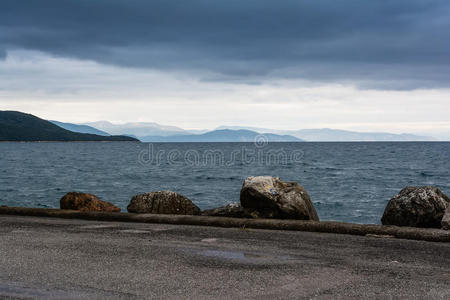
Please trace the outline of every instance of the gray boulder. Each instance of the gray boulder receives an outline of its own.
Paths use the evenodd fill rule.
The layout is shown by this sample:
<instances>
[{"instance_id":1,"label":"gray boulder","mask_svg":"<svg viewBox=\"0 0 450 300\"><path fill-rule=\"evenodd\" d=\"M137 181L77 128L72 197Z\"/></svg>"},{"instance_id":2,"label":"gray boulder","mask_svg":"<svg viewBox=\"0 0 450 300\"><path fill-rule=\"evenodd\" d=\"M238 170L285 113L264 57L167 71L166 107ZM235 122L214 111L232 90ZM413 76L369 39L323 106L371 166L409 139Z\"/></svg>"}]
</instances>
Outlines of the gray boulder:
<instances>
[{"instance_id":1,"label":"gray boulder","mask_svg":"<svg viewBox=\"0 0 450 300\"><path fill-rule=\"evenodd\" d=\"M164 214L189 215L197 215L200 213L200 209L190 200L184 196L171 191L160 191L156 192L153 192L137 195L132 198L127 208L128 212L133 213L141 213Z\"/></svg>"},{"instance_id":2,"label":"gray boulder","mask_svg":"<svg viewBox=\"0 0 450 300\"><path fill-rule=\"evenodd\" d=\"M409 226L412 227L437 228L441 228L441 223L444 213L450 202L449 198L436 187L425 186L423 187L407 187L401 190L400 193L391 199L386 207L381 221L383 225Z\"/></svg>"},{"instance_id":3,"label":"gray boulder","mask_svg":"<svg viewBox=\"0 0 450 300\"><path fill-rule=\"evenodd\" d=\"M441 224L442 228L448 230L450 230L450 203L442 219Z\"/></svg>"},{"instance_id":4,"label":"gray boulder","mask_svg":"<svg viewBox=\"0 0 450 300\"><path fill-rule=\"evenodd\" d=\"M257 177L249 177L244 180L240 195L240 203L243 208L253 210L257 212L259 217L266 218L289 219L312 220L319 221L318 215L306 190L298 182L284 182L277 178L266 176L259 176Z\"/></svg>"}]
</instances>

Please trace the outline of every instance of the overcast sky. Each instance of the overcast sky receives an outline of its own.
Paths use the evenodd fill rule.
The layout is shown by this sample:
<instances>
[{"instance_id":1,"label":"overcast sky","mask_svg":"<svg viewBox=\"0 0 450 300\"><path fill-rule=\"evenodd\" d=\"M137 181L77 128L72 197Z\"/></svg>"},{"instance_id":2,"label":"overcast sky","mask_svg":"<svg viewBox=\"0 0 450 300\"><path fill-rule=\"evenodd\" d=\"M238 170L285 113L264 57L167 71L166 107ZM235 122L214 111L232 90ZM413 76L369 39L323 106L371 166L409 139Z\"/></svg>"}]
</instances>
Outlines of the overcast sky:
<instances>
[{"instance_id":1,"label":"overcast sky","mask_svg":"<svg viewBox=\"0 0 450 300\"><path fill-rule=\"evenodd\" d=\"M44 118L75 122L106 120L114 122L150 121L187 128L212 128L222 125L243 125L287 129L328 127L364 131L410 132L450 138L450 0L223 0L39 0L1 0L0 5L0 109L22 110Z\"/></svg>"}]
</instances>

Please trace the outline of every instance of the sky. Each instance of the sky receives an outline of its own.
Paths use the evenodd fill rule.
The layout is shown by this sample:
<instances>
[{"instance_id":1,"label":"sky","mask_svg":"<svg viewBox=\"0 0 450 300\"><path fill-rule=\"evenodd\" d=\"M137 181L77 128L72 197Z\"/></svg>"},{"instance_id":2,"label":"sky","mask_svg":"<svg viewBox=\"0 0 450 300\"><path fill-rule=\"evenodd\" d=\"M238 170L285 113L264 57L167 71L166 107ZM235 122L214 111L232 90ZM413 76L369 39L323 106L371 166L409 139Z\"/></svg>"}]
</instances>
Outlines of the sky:
<instances>
[{"instance_id":1,"label":"sky","mask_svg":"<svg viewBox=\"0 0 450 300\"><path fill-rule=\"evenodd\" d=\"M211 129L221 125L253 126L278 129L335 128L362 131L380 131L424 134L450 140L450 1L446 0L232 0L52 0L1 0L0 5L0 110L20 110L48 119L78 123L103 120L115 122L154 122L191 129Z\"/></svg>"}]
</instances>

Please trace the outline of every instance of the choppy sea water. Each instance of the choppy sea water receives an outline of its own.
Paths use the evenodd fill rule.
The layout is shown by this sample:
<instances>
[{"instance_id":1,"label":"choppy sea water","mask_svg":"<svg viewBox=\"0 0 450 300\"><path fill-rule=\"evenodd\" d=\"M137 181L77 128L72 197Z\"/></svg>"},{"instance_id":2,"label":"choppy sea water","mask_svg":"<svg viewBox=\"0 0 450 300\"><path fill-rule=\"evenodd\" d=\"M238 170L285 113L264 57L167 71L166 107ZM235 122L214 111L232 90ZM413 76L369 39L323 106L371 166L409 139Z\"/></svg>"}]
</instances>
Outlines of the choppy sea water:
<instances>
[{"instance_id":1,"label":"choppy sea water","mask_svg":"<svg viewBox=\"0 0 450 300\"><path fill-rule=\"evenodd\" d=\"M152 144L127 142L21 143L0 143L0 205L57 208L61 197L68 191L90 192L121 207L124 212L132 196L141 193L166 189L176 191L190 198L203 210L239 201L239 193L243 181L247 176L266 175L275 176L287 181L297 181L305 187L312 199L321 220L331 220L362 223L380 223L380 219L388 200L407 185L436 185L445 193L450 194L450 142L406 142L310 143L261 143L156 143Z\"/></svg>"}]
</instances>

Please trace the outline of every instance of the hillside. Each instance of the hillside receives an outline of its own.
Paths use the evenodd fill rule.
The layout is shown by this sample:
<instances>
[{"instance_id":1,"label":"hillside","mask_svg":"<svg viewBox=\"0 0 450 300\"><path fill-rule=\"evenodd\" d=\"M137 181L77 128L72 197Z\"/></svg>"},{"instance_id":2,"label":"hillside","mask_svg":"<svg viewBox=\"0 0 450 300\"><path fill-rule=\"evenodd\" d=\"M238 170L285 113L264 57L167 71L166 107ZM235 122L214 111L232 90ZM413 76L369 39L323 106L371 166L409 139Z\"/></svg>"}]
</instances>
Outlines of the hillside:
<instances>
[{"instance_id":1,"label":"hillside","mask_svg":"<svg viewBox=\"0 0 450 300\"><path fill-rule=\"evenodd\" d=\"M140 138L144 142L254 142L256 138L261 136L264 141L271 142L298 142L302 140L292 136L288 135L280 135L268 133L261 134L253 131L247 130L232 130L226 129L224 130L216 130L212 131L202 134L180 135L170 136L148 136Z\"/></svg>"},{"instance_id":2,"label":"hillside","mask_svg":"<svg viewBox=\"0 0 450 300\"><path fill-rule=\"evenodd\" d=\"M92 134L77 133L62 128L48 121L39 118L30 114L14 111L0 111L0 141L138 141L138 140L130 137L122 136L103 136Z\"/></svg>"}]
</instances>

